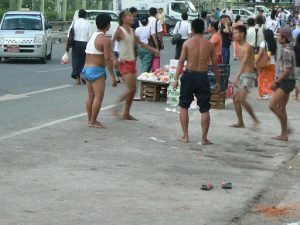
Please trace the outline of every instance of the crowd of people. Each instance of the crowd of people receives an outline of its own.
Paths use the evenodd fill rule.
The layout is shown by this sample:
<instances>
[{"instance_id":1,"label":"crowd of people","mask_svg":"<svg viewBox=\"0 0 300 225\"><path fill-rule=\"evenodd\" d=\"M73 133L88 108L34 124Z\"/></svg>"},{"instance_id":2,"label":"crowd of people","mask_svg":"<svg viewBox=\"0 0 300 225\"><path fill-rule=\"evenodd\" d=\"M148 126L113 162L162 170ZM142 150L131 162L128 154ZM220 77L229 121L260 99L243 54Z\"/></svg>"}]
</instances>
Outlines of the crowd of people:
<instances>
[{"instance_id":1,"label":"crowd of people","mask_svg":"<svg viewBox=\"0 0 300 225\"><path fill-rule=\"evenodd\" d=\"M258 100L271 99L270 108L279 119L281 126L281 134L275 138L276 140L287 141L292 129L288 126L286 108L290 93L296 88L296 100L300 89L300 27L299 18L296 12L291 20L291 27L280 21L281 14L274 10L269 18L265 17L262 11L256 18L250 18L245 26L239 15L232 21L233 15L229 7L223 15L218 12L212 22L205 12L201 12L201 19L188 22L188 13L182 13L182 19L176 25L174 31L176 49L174 58L179 60L174 89L178 88L179 78L181 80L179 105L181 109L180 118L184 136L179 141L189 142L188 129L188 108L196 96L202 117L202 145L211 144L207 137L210 123L210 84L207 76L208 64L212 64L216 79L216 92L220 91L220 74L218 64L230 64L231 48L233 42L233 60L240 60L240 69L236 75L234 85L236 89L233 99L238 122L231 127L238 128L245 128L242 112L242 107L249 113L254 122L253 129L257 129L260 122L247 99L250 89L258 78ZM106 75L106 67L112 78L114 88L122 77L128 89L120 98L113 110L114 116L129 120L137 120L130 113L131 106L136 92L137 75L136 60L138 55L141 62L140 72L150 72L160 68L160 51L164 49L163 33L165 33L163 9L149 8L149 18L143 18L139 21L136 8L132 7L131 9L122 11L119 16L120 25L114 33L112 39L108 38L105 34L110 28L111 17L102 13L96 18L97 32L91 34L87 24L84 20L86 14L84 10L80 10L79 15L80 19L72 24L75 34L72 57L78 55L78 59L73 60L73 68L72 77L76 79L78 83L86 81L89 93L87 98L88 126L96 128L101 128L105 127L97 119L104 95ZM125 110L120 116L120 105L125 100ZM276 35L281 46L280 50L278 50ZM276 64L280 65L279 72L276 74ZM183 67L186 62L186 70L182 75Z\"/></svg>"}]
</instances>

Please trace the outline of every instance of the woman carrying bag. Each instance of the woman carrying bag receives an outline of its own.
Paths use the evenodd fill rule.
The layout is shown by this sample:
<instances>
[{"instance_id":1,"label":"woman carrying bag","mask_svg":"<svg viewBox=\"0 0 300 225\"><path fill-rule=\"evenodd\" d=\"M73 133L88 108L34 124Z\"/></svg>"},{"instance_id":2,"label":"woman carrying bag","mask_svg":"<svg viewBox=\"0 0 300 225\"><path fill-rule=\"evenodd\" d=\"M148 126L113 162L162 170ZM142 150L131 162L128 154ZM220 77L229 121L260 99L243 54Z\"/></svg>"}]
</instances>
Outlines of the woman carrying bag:
<instances>
[{"instance_id":1,"label":"woman carrying bag","mask_svg":"<svg viewBox=\"0 0 300 225\"><path fill-rule=\"evenodd\" d=\"M192 32L191 29L191 25L188 21L188 14L186 13L182 13L181 18L182 16L182 20L178 22L177 23L174 30L174 36L176 35L181 38L177 38L176 43L176 48L175 59L179 59L181 54L182 48L183 45L186 40L191 37Z\"/></svg>"},{"instance_id":2,"label":"woman carrying bag","mask_svg":"<svg viewBox=\"0 0 300 225\"><path fill-rule=\"evenodd\" d=\"M275 79L276 71L276 64L275 57L277 50L277 46L276 42L274 38L274 34L272 30L264 30L264 33L263 31L265 41L260 42L259 51L257 55L256 54L255 63L256 67L258 70L258 87L259 93L258 98L259 100L268 99L270 98L273 91L271 90L271 86Z\"/></svg>"}]
</instances>

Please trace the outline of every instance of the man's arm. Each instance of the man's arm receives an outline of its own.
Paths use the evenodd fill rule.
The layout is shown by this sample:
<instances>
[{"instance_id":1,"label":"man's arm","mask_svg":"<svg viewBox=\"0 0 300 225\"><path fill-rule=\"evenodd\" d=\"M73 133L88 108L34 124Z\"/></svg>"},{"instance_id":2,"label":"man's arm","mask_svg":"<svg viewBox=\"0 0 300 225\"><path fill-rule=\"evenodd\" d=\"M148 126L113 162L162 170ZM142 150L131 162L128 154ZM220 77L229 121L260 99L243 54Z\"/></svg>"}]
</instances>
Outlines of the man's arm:
<instances>
[{"instance_id":1,"label":"man's arm","mask_svg":"<svg viewBox=\"0 0 300 225\"><path fill-rule=\"evenodd\" d=\"M214 46L212 46L213 50L212 49L211 59L214 70L215 75L216 79L217 89L219 91L221 86L219 85L221 84L220 81L220 72L218 62L216 51Z\"/></svg>"},{"instance_id":2,"label":"man's arm","mask_svg":"<svg viewBox=\"0 0 300 225\"><path fill-rule=\"evenodd\" d=\"M145 44L140 41L140 38L135 35L135 43L139 45L143 48L147 50L151 51L156 54L160 53L158 52L160 51L156 48L154 48L149 45Z\"/></svg>"},{"instance_id":3,"label":"man's arm","mask_svg":"<svg viewBox=\"0 0 300 225\"><path fill-rule=\"evenodd\" d=\"M185 43L182 48L182 49L179 61L177 66L176 75L175 81L173 85L173 89L177 89L180 76L184 66L184 64L187 59L187 47Z\"/></svg>"},{"instance_id":4,"label":"man's arm","mask_svg":"<svg viewBox=\"0 0 300 225\"><path fill-rule=\"evenodd\" d=\"M103 47L104 57L106 64L108 70L111 76L113 83L113 87L116 87L117 85L116 77L114 68L113 59L112 49L111 42L110 40L105 38L105 41ZM98 43L98 40L97 41Z\"/></svg>"}]
</instances>

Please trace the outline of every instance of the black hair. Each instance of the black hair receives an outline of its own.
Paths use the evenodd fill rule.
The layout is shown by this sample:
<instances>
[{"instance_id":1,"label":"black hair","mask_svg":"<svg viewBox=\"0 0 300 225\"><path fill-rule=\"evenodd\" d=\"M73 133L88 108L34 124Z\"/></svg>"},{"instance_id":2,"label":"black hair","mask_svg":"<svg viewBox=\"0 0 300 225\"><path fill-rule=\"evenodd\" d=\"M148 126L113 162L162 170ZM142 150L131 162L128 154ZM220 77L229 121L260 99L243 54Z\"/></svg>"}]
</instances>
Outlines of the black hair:
<instances>
[{"instance_id":1,"label":"black hair","mask_svg":"<svg viewBox=\"0 0 300 225\"><path fill-rule=\"evenodd\" d=\"M141 20L141 24L144 26L147 26L148 25L148 21L149 22L147 17L143 17Z\"/></svg>"},{"instance_id":2,"label":"black hair","mask_svg":"<svg viewBox=\"0 0 300 225\"><path fill-rule=\"evenodd\" d=\"M265 41L266 41L268 46L268 50L270 51L272 55L275 55L277 51L277 45L276 41L274 37L274 34L272 30L266 29L268 30L264 30L263 34L264 34Z\"/></svg>"},{"instance_id":3,"label":"black hair","mask_svg":"<svg viewBox=\"0 0 300 225\"><path fill-rule=\"evenodd\" d=\"M277 15L272 13L271 15L271 19L274 20L275 20L276 16Z\"/></svg>"},{"instance_id":4,"label":"black hair","mask_svg":"<svg viewBox=\"0 0 300 225\"><path fill-rule=\"evenodd\" d=\"M247 28L243 25L239 25L235 27L234 30L236 30L241 33L244 33L245 38L247 35Z\"/></svg>"},{"instance_id":5,"label":"black hair","mask_svg":"<svg viewBox=\"0 0 300 225\"><path fill-rule=\"evenodd\" d=\"M158 9L163 11L163 8L160 8Z\"/></svg>"},{"instance_id":6,"label":"black hair","mask_svg":"<svg viewBox=\"0 0 300 225\"><path fill-rule=\"evenodd\" d=\"M119 25L122 26L123 24L123 18L129 13L131 13L127 10L125 10L121 11L121 13L119 15Z\"/></svg>"},{"instance_id":7,"label":"black hair","mask_svg":"<svg viewBox=\"0 0 300 225\"><path fill-rule=\"evenodd\" d=\"M87 13L84 9L80 9L78 13L78 17L81 18L86 18L87 17Z\"/></svg>"},{"instance_id":8,"label":"black hair","mask_svg":"<svg viewBox=\"0 0 300 225\"><path fill-rule=\"evenodd\" d=\"M132 7L129 9L130 13L137 13L138 10L136 9L138 8Z\"/></svg>"},{"instance_id":9,"label":"black hair","mask_svg":"<svg viewBox=\"0 0 300 225\"><path fill-rule=\"evenodd\" d=\"M102 30L109 27L111 20L111 16L108 14L99 14L96 18L96 25L99 30Z\"/></svg>"},{"instance_id":10,"label":"black hair","mask_svg":"<svg viewBox=\"0 0 300 225\"><path fill-rule=\"evenodd\" d=\"M205 27L205 23L203 19L196 19L192 21L192 27L193 31L197 34L203 34Z\"/></svg>"},{"instance_id":11,"label":"black hair","mask_svg":"<svg viewBox=\"0 0 300 225\"><path fill-rule=\"evenodd\" d=\"M206 11L202 11L201 14L201 18L206 19L207 17L207 12Z\"/></svg>"},{"instance_id":12,"label":"black hair","mask_svg":"<svg viewBox=\"0 0 300 225\"><path fill-rule=\"evenodd\" d=\"M264 24L263 17L261 16L257 16L256 21L256 25L257 23L260 27Z\"/></svg>"},{"instance_id":13,"label":"black hair","mask_svg":"<svg viewBox=\"0 0 300 225\"><path fill-rule=\"evenodd\" d=\"M247 25L251 27L251 26L255 26L255 20L253 18L249 18L247 21Z\"/></svg>"},{"instance_id":14,"label":"black hair","mask_svg":"<svg viewBox=\"0 0 300 225\"><path fill-rule=\"evenodd\" d=\"M188 20L188 14L185 12L184 11L181 15L182 20Z\"/></svg>"},{"instance_id":15,"label":"black hair","mask_svg":"<svg viewBox=\"0 0 300 225\"><path fill-rule=\"evenodd\" d=\"M237 15L235 21L235 23L241 20L241 16L239 15Z\"/></svg>"},{"instance_id":16,"label":"black hair","mask_svg":"<svg viewBox=\"0 0 300 225\"><path fill-rule=\"evenodd\" d=\"M220 19L221 17L221 19L226 18L226 15L224 14L222 15L221 15Z\"/></svg>"},{"instance_id":17,"label":"black hair","mask_svg":"<svg viewBox=\"0 0 300 225\"><path fill-rule=\"evenodd\" d=\"M215 22L211 22L210 24L211 28L212 26L217 32L219 28L219 22L217 21L213 21Z\"/></svg>"},{"instance_id":18,"label":"black hair","mask_svg":"<svg viewBox=\"0 0 300 225\"><path fill-rule=\"evenodd\" d=\"M152 6L149 10L149 12L150 16L154 16L154 18L157 14L157 9L153 7Z\"/></svg>"}]
</instances>

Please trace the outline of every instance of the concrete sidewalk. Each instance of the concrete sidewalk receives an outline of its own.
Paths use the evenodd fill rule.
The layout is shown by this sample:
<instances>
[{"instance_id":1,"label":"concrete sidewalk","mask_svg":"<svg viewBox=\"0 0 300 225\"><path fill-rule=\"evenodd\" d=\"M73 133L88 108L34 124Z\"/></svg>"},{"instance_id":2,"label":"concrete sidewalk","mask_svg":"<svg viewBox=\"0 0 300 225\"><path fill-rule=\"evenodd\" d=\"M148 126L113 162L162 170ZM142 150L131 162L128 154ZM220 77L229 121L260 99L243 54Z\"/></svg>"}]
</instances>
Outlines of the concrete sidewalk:
<instances>
[{"instance_id":1,"label":"concrete sidewalk","mask_svg":"<svg viewBox=\"0 0 300 225\"><path fill-rule=\"evenodd\" d=\"M133 114L141 120L137 122L127 122L111 118L109 110L101 112L101 119L107 127L106 131L87 128L85 117L81 117L1 141L0 176L1 193L0 200L4 206L0 212L0 224L63 225L69 224L138 225L217 225L242 223L244 215L248 213L250 203L265 190L269 182L277 173L283 163L299 153L299 129L286 143L273 141L269 138L279 133L279 123L269 110L267 101L255 101L253 93L252 101L262 123L262 131L254 132L248 129L233 129L228 126L236 122L232 103L224 110L212 110L212 123L209 137L216 144L212 146L202 146L198 144L200 140L200 115L198 111L191 111L190 125L191 143L187 144L179 143L175 139L181 135L178 113L166 112L167 105L163 103L135 102ZM290 101L288 114L294 128L300 127L299 114L299 104ZM200 190L202 183L212 183L216 188L208 192ZM221 187L222 180L233 182L233 189L225 191ZM269 223L267 219L264 224L280 225L283 223ZM246 125L250 126L251 120L246 116ZM262 224L246 222L242 224Z\"/></svg>"}]
</instances>

